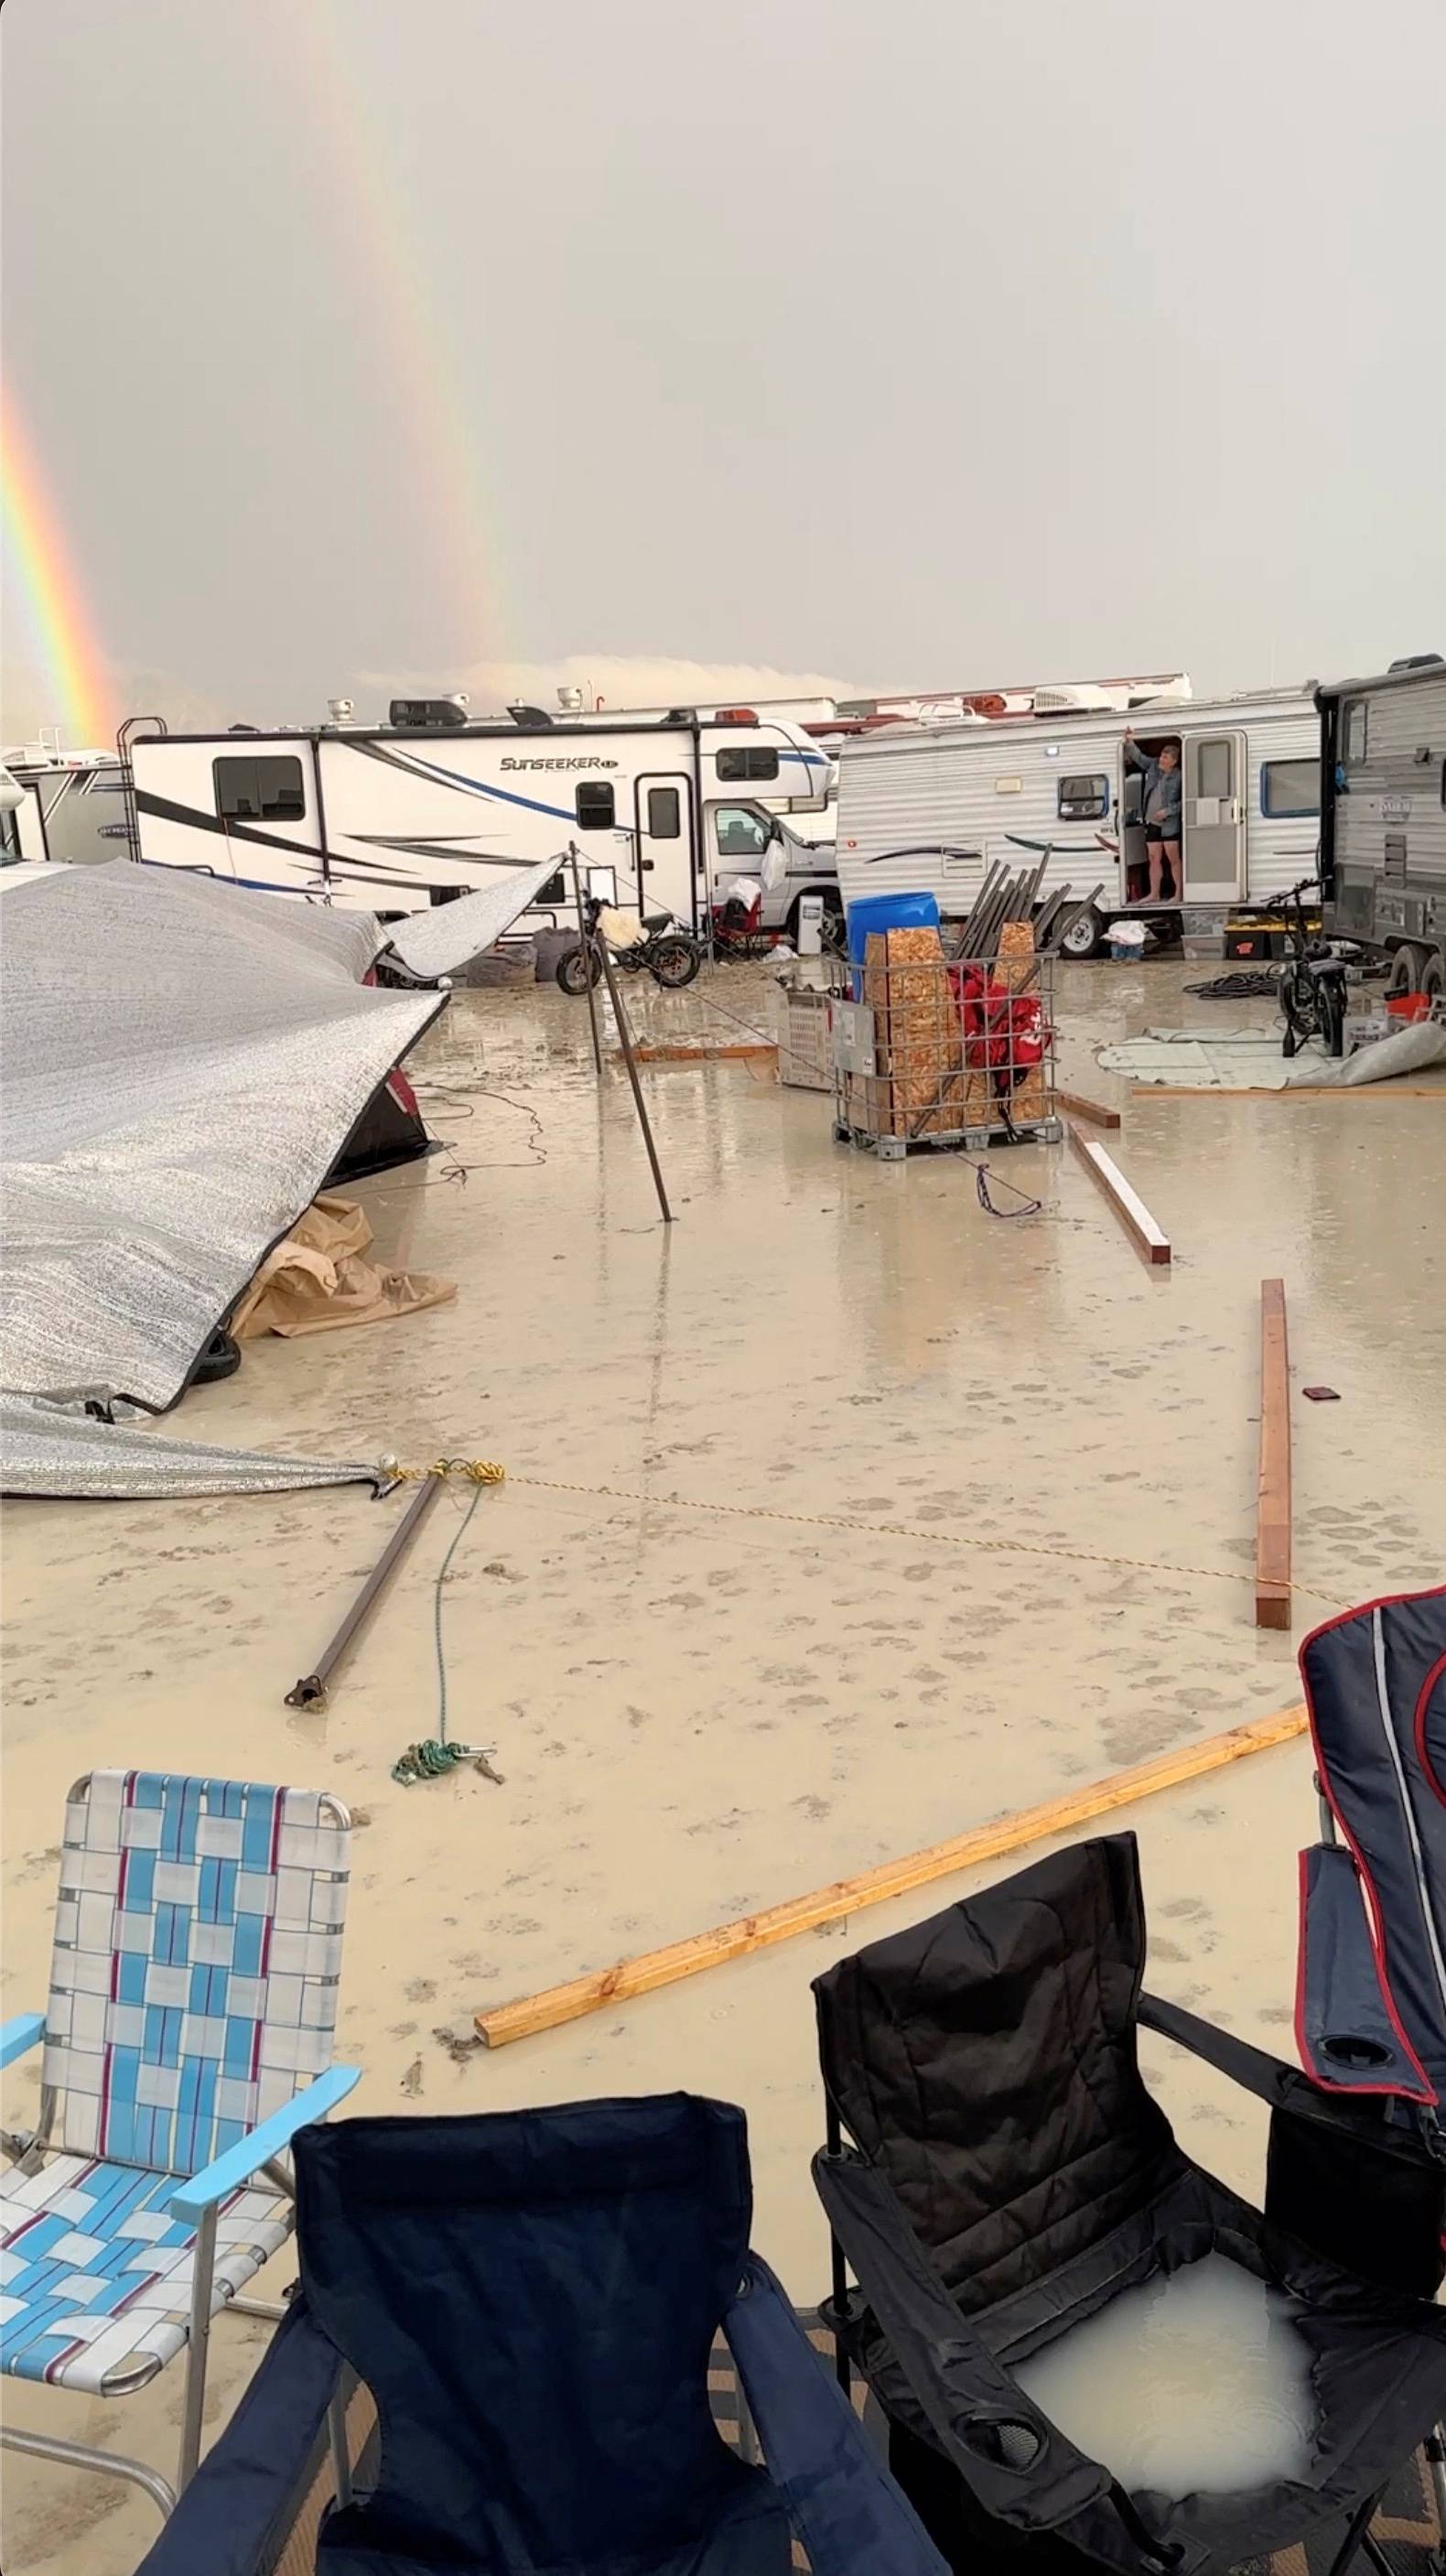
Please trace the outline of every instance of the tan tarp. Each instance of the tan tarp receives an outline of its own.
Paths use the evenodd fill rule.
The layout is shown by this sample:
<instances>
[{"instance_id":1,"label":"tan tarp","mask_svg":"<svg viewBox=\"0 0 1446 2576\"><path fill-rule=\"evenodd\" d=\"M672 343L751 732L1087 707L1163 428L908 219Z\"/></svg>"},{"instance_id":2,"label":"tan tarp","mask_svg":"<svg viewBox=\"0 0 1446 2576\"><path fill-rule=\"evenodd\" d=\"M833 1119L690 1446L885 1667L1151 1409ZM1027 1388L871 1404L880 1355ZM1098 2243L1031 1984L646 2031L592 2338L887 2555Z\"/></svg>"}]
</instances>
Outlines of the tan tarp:
<instances>
[{"instance_id":1,"label":"tan tarp","mask_svg":"<svg viewBox=\"0 0 1446 2576\"><path fill-rule=\"evenodd\" d=\"M273 1333L290 1337L389 1319L442 1303L456 1297L456 1282L432 1276L387 1270L364 1257L374 1238L370 1222L357 1202L326 1192L318 1197L262 1264L241 1299L228 1328L239 1341Z\"/></svg>"}]
</instances>

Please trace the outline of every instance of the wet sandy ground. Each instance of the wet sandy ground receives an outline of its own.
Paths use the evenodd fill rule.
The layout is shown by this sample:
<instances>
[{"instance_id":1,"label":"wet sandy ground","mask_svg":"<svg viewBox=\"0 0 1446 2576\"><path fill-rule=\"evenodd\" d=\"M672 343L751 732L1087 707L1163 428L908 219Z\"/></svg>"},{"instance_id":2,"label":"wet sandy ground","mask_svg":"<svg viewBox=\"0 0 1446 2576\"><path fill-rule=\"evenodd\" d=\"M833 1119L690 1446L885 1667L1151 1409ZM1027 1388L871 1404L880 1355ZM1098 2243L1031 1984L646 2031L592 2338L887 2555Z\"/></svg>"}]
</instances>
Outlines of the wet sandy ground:
<instances>
[{"instance_id":1,"label":"wet sandy ground","mask_svg":"<svg viewBox=\"0 0 1446 2576\"><path fill-rule=\"evenodd\" d=\"M251 1345L236 1379L192 1395L175 1425L194 1439L422 1463L443 1452L500 1459L515 1481L483 1496L444 1591L452 1732L493 1748L501 1788L470 1772L405 1791L388 1774L406 1741L436 1731L433 1584L467 1496L449 1490L321 1717L284 1709L397 1518L356 1490L173 1505L16 1504L6 1511L5 2010L43 2000L60 1807L68 1784L95 1763L202 1769L334 1788L358 1819L340 2049L366 2069L357 2108L445 2112L684 2085L742 2101L750 2114L760 2244L801 2302L823 2288L824 2238L806 2166L820 2132L808 1982L832 1958L968 1890L965 1878L491 2056L468 2048L472 2011L862 1868L1296 1698L1295 1643L1317 1614L1440 1577L1446 1514L1441 1206L1446 1203L1446 1086L1440 1098L1131 1099L1114 1152L1176 1245L1173 1270L1150 1272L1064 1149L995 1152L994 1173L1044 1200L1037 1219L994 1221L956 1157L890 1166L832 1143L828 1102L739 1063L645 1075L678 1223L662 1231L620 1070L595 1091L582 1006L528 989L460 995L419 1063L430 1123L455 1154L363 1186L386 1255L460 1280L457 1305L321 1341ZM1288 2050L1296 1847L1314 1828L1308 1759L1296 1745L1139 1808L1156 1986ZM1255 1631L1251 1590L1260 1278L1287 1279L1294 1383L1336 1387L1338 1405L1296 1404L1297 1638ZM122 2576L151 2536L152 2508L119 2486L7 2461L4 2566ZM1147 1027L1252 1015L1180 995L1205 966L1069 968L1058 991L1066 1083L1123 1099L1092 1064L1096 1044ZM178 2373L110 2408L6 2384L14 2419L170 2461L182 2389ZM1161 2048L1150 2064L1206 2162L1248 2188L1259 2183L1259 2126L1218 2083ZM213 2336L213 2421L232 2404L266 2329L230 2319ZM744 1037L690 996L628 990L649 1027ZM707 988L720 1008L757 1022L770 1008L762 972L725 967ZM8 2121L29 2108L22 2070L6 2078ZM626 1488L626 1503L555 1486Z\"/></svg>"}]
</instances>

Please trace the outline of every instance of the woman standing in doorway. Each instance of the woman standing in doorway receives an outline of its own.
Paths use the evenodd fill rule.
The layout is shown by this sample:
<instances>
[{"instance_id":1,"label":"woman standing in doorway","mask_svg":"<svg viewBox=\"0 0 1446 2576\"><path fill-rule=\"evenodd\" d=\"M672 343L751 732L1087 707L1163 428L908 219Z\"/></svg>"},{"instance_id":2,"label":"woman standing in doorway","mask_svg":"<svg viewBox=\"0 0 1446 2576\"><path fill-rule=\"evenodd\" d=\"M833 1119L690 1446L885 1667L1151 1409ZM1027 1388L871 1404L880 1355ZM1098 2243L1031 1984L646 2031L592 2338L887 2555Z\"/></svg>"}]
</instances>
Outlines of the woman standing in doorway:
<instances>
[{"instance_id":1,"label":"woman standing in doorway","mask_svg":"<svg viewBox=\"0 0 1446 2576\"><path fill-rule=\"evenodd\" d=\"M1155 757L1143 752L1136 743L1131 728L1123 736L1126 765L1144 775L1143 809L1149 872L1149 899L1153 904L1163 901L1163 865L1170 867L1174 902L1182 903L1184 891L1181 851L1182 819L1182 785L1179 743L1165 742Z\"/></svg>"}]
</instances>

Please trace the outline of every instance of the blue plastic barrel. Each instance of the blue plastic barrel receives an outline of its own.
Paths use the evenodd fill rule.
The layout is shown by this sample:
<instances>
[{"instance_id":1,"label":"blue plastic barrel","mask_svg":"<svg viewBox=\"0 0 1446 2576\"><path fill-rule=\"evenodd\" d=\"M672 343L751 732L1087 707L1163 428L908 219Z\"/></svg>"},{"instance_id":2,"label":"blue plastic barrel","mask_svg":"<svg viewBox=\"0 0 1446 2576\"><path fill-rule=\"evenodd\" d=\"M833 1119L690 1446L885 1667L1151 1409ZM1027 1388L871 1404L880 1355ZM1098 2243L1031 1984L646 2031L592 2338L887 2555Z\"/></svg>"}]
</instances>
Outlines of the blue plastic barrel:
<instances>
[{"instance_id":1,"label":"blue plastic barrel","mask_svg":"<svg viewBox=\"0 0 1446 2576\"><path fill-rule=\"evenodd\" d=\"M853 969L853 999L862 1000L862 971L869 935L899 928L930 927L937 929L940 917L937 900L931 892L885 893L861 898L849 905L847 912L848 953Z\"/></svg>"}]
</instances>

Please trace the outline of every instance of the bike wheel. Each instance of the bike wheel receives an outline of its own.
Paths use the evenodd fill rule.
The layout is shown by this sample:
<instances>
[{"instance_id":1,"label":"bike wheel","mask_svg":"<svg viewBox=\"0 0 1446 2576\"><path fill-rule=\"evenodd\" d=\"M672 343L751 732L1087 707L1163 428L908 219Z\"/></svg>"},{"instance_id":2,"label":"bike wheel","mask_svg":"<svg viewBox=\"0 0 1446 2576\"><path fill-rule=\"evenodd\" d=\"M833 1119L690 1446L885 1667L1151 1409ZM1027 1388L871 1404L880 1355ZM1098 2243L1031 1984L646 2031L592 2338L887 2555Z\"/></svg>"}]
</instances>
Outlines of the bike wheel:
<instances>
[{"instance_id":1,"label":"bike wheel","mask_svg":"<svg viewBox=\"0 0 1446 2576\"><path fill-rule=\"evenodd\" d=\"M555 969L555 980L564 993L575 998L585 995L590 981L595 986L601 974L601 964L595 949L586 950L580 945L564 952Z\"/></svg>"},{"instance_id":2,"label":"bike wheel","mask_svg":"<svg viewBox=\"0 0 1446 2576\"><path fill-rule=\"evenodd\" d=\"M661 938L654 945L650 962L654 978L661 987L668 990L682 989L693 981L700 970L701 954L693 942L679 936Z\"/></svg>"},{"instance_id":3,"label":"bike wheel","mask_svg":"<svg viewBox=\"0 0 1446 2576\"><path fill-rule=\"evenodd\" d=\"M1322 981L1318 987L1319 1030L1328 1056L1337 1059L1344 1055L1344 1002L1342 988L1335 978Z\"/></svg>"}]
</instances>

